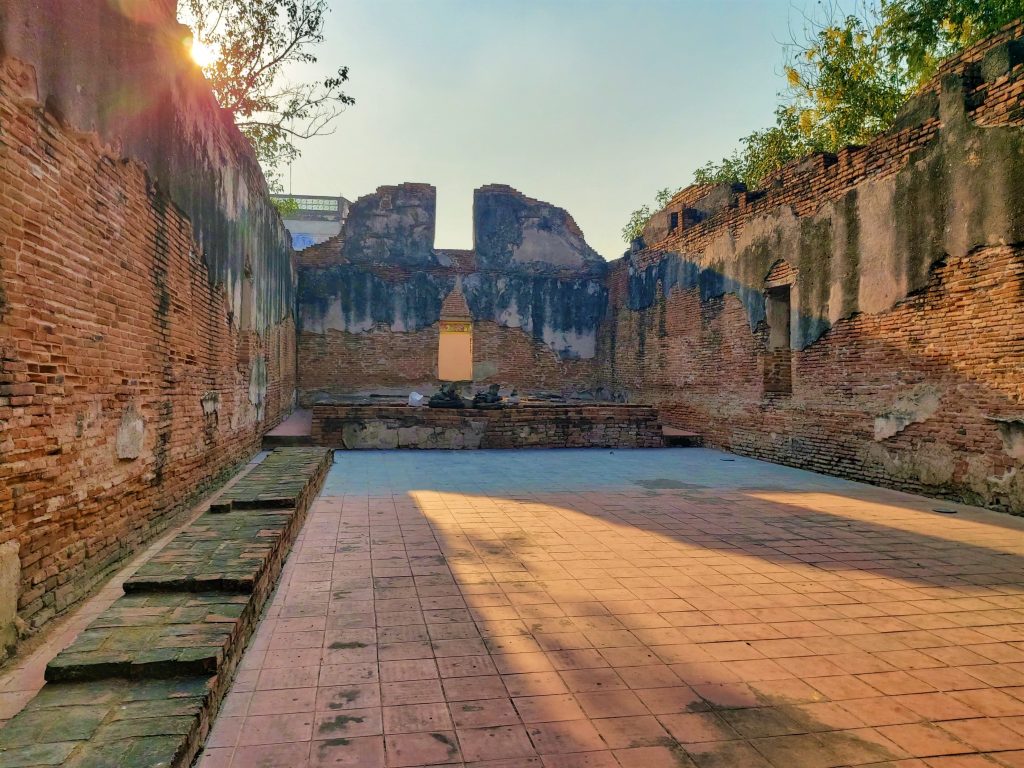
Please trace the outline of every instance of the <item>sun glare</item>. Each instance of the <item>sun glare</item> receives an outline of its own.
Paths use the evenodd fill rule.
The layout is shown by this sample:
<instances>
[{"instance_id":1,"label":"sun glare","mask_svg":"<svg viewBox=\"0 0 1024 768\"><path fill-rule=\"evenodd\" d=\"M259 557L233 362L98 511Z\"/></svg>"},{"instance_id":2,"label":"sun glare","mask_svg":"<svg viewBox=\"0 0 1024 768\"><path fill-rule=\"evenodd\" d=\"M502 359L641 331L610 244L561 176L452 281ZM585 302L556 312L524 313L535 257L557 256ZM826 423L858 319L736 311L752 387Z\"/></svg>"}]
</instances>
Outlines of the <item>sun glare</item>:
<instances>
[{"instance_id":1,"label":"sun glare","mask_svg":"<svg viewBox=\"0 0 1024 768\"><path fill-rule=\"evenodd\" d=\"M219 56L219 51L215 47L193 38L189 43L190 54L194 62L199 66L204 68L214 63Z\"/></svg>"}]
</instances>

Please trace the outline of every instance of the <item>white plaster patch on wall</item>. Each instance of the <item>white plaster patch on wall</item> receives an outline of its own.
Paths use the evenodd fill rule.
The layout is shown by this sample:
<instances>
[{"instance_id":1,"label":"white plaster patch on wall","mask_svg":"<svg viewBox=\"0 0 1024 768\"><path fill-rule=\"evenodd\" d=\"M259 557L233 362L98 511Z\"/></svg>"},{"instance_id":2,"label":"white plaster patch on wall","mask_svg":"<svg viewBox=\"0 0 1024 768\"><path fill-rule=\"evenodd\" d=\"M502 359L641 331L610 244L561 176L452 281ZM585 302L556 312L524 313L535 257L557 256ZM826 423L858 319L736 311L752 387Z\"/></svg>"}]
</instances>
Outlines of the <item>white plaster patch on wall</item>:
<instances>
[{"instance_id":1,"label":"white plaster patch on wall","mask_svg":"<svg viewBox=\"0 0 1024 768\"><path fill-rule=\"evenodd\" d=\"M555 232L539 229L537 221L528 220L523 223L521 244L513 249L512 261L520 263L540 262L558 266L575 267L584 265L584 260L579 250L579 246L574 244L564 236Z\"/></svg>"},{"instance_id":2,"label":"white plaster patch on wall","mask_svg":"<svg viewBox=\"0 0 1024 768\"><path fill-rule=\"evenodd\" d=\"M993 417L989 420L995 422L1002 440L1005 453L1012 458L1024 461L1024 417L1014 418L1007 418Z\"/></svg>"},{"instance_id":3,"label":"white plaster patch on wall","mask_svg":"<svg viewBox=\"0 0 1024 768\"><path fill-rule=\"evenodd\" d=\"M857 305L860 311L870 314L877 314L886 311L907 295L907 277L901 266L901 259L897 254L896 238L897 230L893 225L895 186L895 176L881 181L864 183L858 190L858 211L860 220L859 265L860 278Z\"/></svg>"},{"instance_id":4,"label":"white plaster patch on wall","mask_svg":"<svg viewBox=\"0 0 1024 768\"><path fill-rule=\"evenodd\" d=\"M219 393L215 391L212 391L205 394L201 399L201 405L204 416L211 416L215 414L219 411L220 398Z\"/></svg>"},{"instance_id":5,"label":"white plaster patch on wall","mask_svg":"<svg viewBox=\"0 0 1024 768\"><path fill-rule=\"evenodd\" d=\"M14 646L18 638L17 619L17 603L21 576L20 572L19 543L16 539L0 544L0 659L4 658Z\"/></svg>"},{"instance_id":6,"label":"white plaster patch on wall","mask_svg":"<svg viewBox=\"0 0 1024 768\"><path fill-rule=\"evenodd\" d=\"M266 397L268 386L266 361L261 357L257 357L253 362L250 372L249 383L249 402L255 410L255 418L257 422L263 420Z\"/></svg>"},{"instance_id":7,"label":"white plaster patch on wall","mask_svg":"<svg viewBox=\"0 0 1024 768\"><path fill-rule=\"evenodd\" d=\"M513 298L505 309L497 314L496 321L500 325L511 328L520 328L527 324L529 320L525 321L519 309L517 300Z\"/></svg>"},{"instance_id":8,"label":"white plaster patch on wall","mask_svg":"<svg viewBox=\"0 0 1024 768\"><path fill-rule=\"evenodd\" d=\"M839 214L834 203L830 202L822 208L821 213L830 216L832 226L830 282L827 309L827 317L830 325L835 325L845 314L848 285L847 275L852 271L849 262L850 256L847 252L850 223L845 216Z\"/></svg>"},{"instance_id":9,"label":"white plaster patch on wall","mask_svg":"<svg viewBox=\"0 0 1024 768\"><path fill-rule=\"evenodd\" d=\"M144 439L144 420L135 408L134 404L130 404L123 413L116 440L116 449L117 457L122 460L136 460L141 455Z\"/></svg>"},{"instance_id":10,"label":"white plaster patch on wall","mask_svg":"<svg viewBox=\"0 0 1024 768\"><path fill-rule=\"evenodd\" d=\"M345 316L340 299L335 299L329 306L317 328L317 323L312 324L314 330L323 333L328 329L356 333L364 333L373 328L374 324L371 317L366 316L348 321Z\"/></svg>"},{"instance_id":11,"label":"white plaster patch on wall","mask_svg":"<svg viewBox=\"0 0 1024 768\"><path fill-rule=\"evenodd\" d=\"M596 332L578 334L570 330L557 330L549 326L545 326L542 331L543 340L549 347L563 356L573 358L592 359L596 354Z\"/></svg>"},{"instance_id":12,"label":"white plaster patch on wall","mask_svg":"<svg viewBox=\"0 0 1024 768\"><path fill-rule=\"evenodd\" d=\"M887 439L901 432L913 423L922 423L932 416L937 411L941 401L939 394L932 387L921 387L897 399L891 408L876 417L874 423L874 439L879 442Z\"/></svg>"},{"instance_id":13,"label":"white plaster patch on wall","mask_svg":"<svg viewBox=\"0 0 1024 768\"><path fill-rule=\"evenodd\" d=\"M390 325L390 330L394 332L404 332L412 330L405 321L405 315L403 297L400 292L396 291L392 293L392 315L393 320Z\"/></svg>"}]
</instances>

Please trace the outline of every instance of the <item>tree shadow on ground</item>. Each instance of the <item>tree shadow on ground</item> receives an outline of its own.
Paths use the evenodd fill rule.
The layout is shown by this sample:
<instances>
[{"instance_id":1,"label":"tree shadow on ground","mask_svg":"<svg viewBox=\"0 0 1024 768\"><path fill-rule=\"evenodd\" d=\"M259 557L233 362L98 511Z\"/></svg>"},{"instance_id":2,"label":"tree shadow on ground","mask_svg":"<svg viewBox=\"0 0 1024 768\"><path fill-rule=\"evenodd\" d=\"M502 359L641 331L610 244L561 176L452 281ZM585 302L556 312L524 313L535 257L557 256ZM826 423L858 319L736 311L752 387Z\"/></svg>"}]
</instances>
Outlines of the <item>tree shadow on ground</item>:
<instances>
[{"instance_id":1,"label":"tree shadow on ground","mask_svg":"<svg viewBox=\"0 0 1024 768\"><path fill-rule=\"evenodd\" d=\"M915 756L914 737L931 741L934 755L980 752L932 721L988 716L978 692L1024 685L1024 670L999 671L998 655L1024 640L1024 539L1019 521L963 512L952 520L899 502L901 495L866 487L861 494L687 487L653 491L620 486L617 492L523 493L512 499L437 492L409 493L416 507L407 511L401 530L421 542L435 537L497 670L517 682L511 700L529 708L550 697L552 706L579 707L601 734L611 760L673 760L676 766L867 765ZM562 734L559 749L584 751L599 743L581 731ZM609 719L628 717L636 735L625 742L605 733ZM522 716L528 732L539 746L551 729ZM953 661L957 650L976 655L971 665ZM559 672L566 692L558 695L549 673ZM1024 702L1006 692L1010 701L1024 712Z\"/></svg>"}]
</instances>

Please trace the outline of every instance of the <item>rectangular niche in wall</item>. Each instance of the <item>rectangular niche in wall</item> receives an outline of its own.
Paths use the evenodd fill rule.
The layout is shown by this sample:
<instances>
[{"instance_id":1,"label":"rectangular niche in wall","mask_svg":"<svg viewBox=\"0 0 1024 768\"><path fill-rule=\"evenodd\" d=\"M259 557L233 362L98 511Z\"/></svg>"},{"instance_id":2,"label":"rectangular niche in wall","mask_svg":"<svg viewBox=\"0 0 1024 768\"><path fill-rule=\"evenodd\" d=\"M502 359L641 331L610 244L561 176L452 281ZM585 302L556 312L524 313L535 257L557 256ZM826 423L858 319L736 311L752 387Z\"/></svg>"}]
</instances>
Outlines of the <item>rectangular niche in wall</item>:
<instances>
[{"instance_id":1,"label":"rectangular niche in wall","mask_svg":"<svg viewBox=\"0 0 1024 768\"><path fill-rule=\"evenodd\" d=\"M472 322L467 320L441 320L438 356L438 378L443 381L471 381L473 377L473 349Z\"/></svg>"},{"instance_id":2,"label":"rectangular niche in wall","mask_svg":"<svg viewBox=\"0 0 1024 768\"><path fill-rule=\"evenodd\" d=\"M769 330L767 350L765 356L764 379L764 393L781 394L792 394L791 316L791 284L769 287L766 292L766 318Z\"/></svg>"}]
</instances>

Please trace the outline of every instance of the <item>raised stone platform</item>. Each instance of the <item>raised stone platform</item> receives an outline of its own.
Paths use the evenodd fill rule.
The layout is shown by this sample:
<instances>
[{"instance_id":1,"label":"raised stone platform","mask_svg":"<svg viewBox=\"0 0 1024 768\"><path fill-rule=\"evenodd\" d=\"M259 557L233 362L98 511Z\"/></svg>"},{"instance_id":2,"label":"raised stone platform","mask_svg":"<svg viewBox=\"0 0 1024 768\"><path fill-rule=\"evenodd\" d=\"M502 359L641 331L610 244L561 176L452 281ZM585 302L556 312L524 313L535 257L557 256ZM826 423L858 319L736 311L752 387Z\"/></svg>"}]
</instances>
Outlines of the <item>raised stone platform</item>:
<instances>
[{"instance_id":1,"label":"raised stone platform","mask_svg":"<svg viewBox=\"0 0 1024 768\"><path fill-rule=\"evenodd\" d=\"M325 404L313 405L312 436L317 445L343 449L444 449L579 448L583 447L624 448L662 447L664 443L657 410L647 406L611 404L578 405L529 403L497 410L416 408L401 405Z\"/></svg>"},{"instance_id":2,"label":"raised stone platform","mask_svg":"<svg viewBox=\"0 0 1024 768\"><path fill-rule=\"evenodd\" d=\"M63 765L79 768L110 766L184 768L191 763L204 737L311 503L331 466L332 452L321 448L278 448L223 495L217 510L202 514L124 584L127 593L90 624L71 645L55 657L46 668L47 684L38 696L0 731L0 768Z\"/></svg>"}]
</instances>

